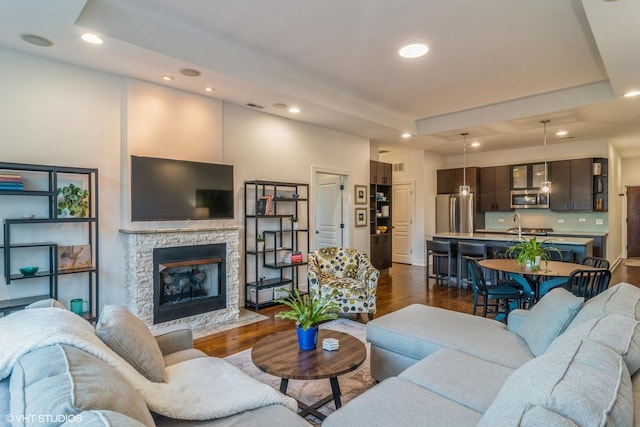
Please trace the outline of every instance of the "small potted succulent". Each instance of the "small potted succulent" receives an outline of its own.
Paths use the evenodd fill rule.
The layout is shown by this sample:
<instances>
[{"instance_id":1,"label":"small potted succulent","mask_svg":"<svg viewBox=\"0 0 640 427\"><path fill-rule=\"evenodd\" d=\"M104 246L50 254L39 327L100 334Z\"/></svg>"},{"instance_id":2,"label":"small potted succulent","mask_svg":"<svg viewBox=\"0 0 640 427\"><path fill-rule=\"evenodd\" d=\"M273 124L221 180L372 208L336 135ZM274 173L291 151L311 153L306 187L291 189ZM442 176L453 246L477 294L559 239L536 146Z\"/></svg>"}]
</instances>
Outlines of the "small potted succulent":
<instances>
[{"instance_id":1,"label":"small potted succulent","mask_svg":"<svg viewBox=\"0 0 640 427\"><path fill-rule=\"evenodd\" d=\"M258 234L256 238L256 249L258 252L262 252L264 249L265 243L265 239L263 235L264 234Z\"/></svg>"},{"instance_id":2,"label":"small potted succulent","mask_svg":"<svg viewBox=\"0 0 640 427\"><path fill-rule=\"evenodd\" d=\"M540 269L540 263L542 260L546 261L550 261L550 253L556 251L560 256L560 253L557 248L550 246L548 240L538 241L535 235L528 240L524 238L514 245L509 247L506 251L507 255L511 255L518 254L516 259L518 264L524 264L526 268L534 271Z\"/></svg>"},{"instance_id":3,"label":"small potted succulent","mask_svg":"<svg viewBox=\"0 0 640 427\"><path fill-rule=\"evenodd\" d=\"M57 214L59 217L63 216L78 217L83 218L88 216L89 212L89 205L88 201L89 195L89 191L83 189L72 184L69 184L68 186L57 189L58 200L57 201Z\"/></svg>"},{"instance_id":4,"label":"small potted succulent","mask_svg":"<svg viewBox=\"0 0 640 427\"><path fill-rule=\"evenodd\" d=\"M290 219L292 226L293 230L298 230L299 228L299 218L298 218L294 216Z\"/></svg>"},{"instance_id":5,"label":"small potted succulent","mask_svg":"<svg viewBox=\"0 0 640 427\"><path fill-rule=\"evenodd\" d=\"M276 302L286 305L290 310L278 313L274 316L277 318L288 319L296 322L299 347L303 351L316 349L318 334L318 326L322 321L336 319L339 308L337 304L333 299L333 294L318 295L314 290L310 290L308 294L301 295L298 289L294 288L286 297L276 300Z\"/></svg>"}]
</instances>

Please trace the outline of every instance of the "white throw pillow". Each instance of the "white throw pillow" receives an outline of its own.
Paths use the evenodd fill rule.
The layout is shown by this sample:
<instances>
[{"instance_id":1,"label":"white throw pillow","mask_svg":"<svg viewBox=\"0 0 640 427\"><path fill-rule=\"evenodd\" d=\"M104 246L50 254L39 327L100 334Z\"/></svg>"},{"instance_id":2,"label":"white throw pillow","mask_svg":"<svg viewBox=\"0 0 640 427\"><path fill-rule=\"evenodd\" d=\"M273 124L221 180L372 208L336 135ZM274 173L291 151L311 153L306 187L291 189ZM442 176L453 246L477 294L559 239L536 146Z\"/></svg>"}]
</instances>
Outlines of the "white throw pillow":
<instances>
[{"instance_id":1,"label":"white throw pillow","mask_svg":"<svg viewBox=\"0 0 640 427\"><path fill-rule=\"evenodd\" d=\"M531 351L536 356L540 356L545 352L551 343L571 322L583 305L584 298L576 297L564 288L555 288L549 292L531 309L529 314L524 320L521 327L515 332L525 340Z\"/></svg>"},{"instance_id":2,"label":"white throw pillow","mask_svg":"<svg viewBox=\"0 0 640 427\"><path fill-rule=\"evenodd\" d=\"M136 317L125 308L109 304L102 309L96 328L97 335L103 342L124 359L149 380L155 382L165 382L165 368L163 356L158 344L151 332L141 319Z\"/></svg>"}]
</instances>

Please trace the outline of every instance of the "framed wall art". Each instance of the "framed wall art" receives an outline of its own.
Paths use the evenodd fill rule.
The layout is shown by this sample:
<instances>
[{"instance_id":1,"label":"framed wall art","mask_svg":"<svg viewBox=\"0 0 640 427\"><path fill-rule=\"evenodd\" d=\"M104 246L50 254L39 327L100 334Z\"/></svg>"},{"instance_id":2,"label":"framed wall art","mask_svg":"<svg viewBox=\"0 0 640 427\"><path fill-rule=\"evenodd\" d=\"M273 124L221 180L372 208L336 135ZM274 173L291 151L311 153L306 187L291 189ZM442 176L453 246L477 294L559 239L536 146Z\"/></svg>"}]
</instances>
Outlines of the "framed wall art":
<instances>
[{"instance_id":1,"label":"framed wall art","mask_svg":"<svg viewBox=\"0 0 640 427\"><path fill-rule=\"evenodd\" d=\"M355 226L358 227L363 227L367 226L367 209L365 208L355 208Z\"/></svg>"},{"instance_id":2,"label":"framed wall art","mask_svg":"<svg viewBox=\"0 0 640 427\"><path fill-rule=\"evenodd\" d=\"M367 204L367 186L363 185L355 185L354 188L354 196L355 204L359 205L363 204Z\"/></svg>"}]
</instances>

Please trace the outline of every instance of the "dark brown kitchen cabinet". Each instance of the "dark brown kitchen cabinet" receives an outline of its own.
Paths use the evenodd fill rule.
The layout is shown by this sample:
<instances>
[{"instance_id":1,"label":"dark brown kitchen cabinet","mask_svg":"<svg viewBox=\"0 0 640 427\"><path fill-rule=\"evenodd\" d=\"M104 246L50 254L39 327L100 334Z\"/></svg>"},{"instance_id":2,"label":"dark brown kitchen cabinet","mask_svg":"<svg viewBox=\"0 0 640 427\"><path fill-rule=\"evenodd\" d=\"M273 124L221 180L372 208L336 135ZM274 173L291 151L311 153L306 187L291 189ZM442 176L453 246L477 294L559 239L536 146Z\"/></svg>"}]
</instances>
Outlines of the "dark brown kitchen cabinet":
<instances>
[{"instance_id":1,"label":"dark brown kitchen cabinet","mask_svg":"<svg viewBox=\"0 0 640 427\"><path fill-rule=\"evenodd\" d=\"M443 169L437 171L437 194L450 194L459 192L459 188L465 181L465 174L463 168L456 168L452 169ZM470 190L473 194L476 192L478 179L479 168L475 167L466 167L466 185L470 186Z\"/></svg>"},{"instance_id":2,"label":"dark brown kitchen cabinet","mask_svg":"<svg viewBox=\"0 0 640 427\"><path fill-rule=\"evenodd\" d=\"M392 173L392 164L375 161L370 162L369 220L369 224L371 236L370 245L370 259L374 267L375 267L383 272L391 267L392 259Z\"/></svg>"},{"instance_id":3,"label":"dark brown kitchen cabinet","mask_svg":"<svg viewBox=\"0 0 640 427\"><path fill-rule=\"evenodd\" d=\"M479 199L481 212L498 211L507 211L511 210L510 191L510 165L489 167L479 169Z\"/></svg>"},{"instance_id":4,"label":"dark brown kitchen cabinet","mask_svg":"<svg viewBox=\"0 0 640 427\"><path fill-rule=\"evenodd\" d=\"M370 163L370 183L380 185L392 185L392 164L388 163L380 162L371 160Z\"/></svg>"},{"instance_id":5,"label":"dark brown kitchen cabinet","mask_svg":"<svg viewBox=\"0 0 640 427\"><path fill-rule=\"evenodd\" d=\"M554 211L589 211L593 210L593 188L592 169L593 161L590 157L586 159L580 159L556 161L551 162L550 166L552 186L552 191L550 195L550 209Z\"/></svg>"},{"instance_id":6,"label":"dark brown kitchen cabinet","mask_svg":"<svg viewBox=\"0 0 640 427\"><path fill-rule=\"evenodd\" d=\"M370 235L371 240L370 244L371 250L371 261L375 268L379 270L383 270L389 269L392 265L392 237L390 233L383 233L383 234Z\"/></svg>"}]
</instances>

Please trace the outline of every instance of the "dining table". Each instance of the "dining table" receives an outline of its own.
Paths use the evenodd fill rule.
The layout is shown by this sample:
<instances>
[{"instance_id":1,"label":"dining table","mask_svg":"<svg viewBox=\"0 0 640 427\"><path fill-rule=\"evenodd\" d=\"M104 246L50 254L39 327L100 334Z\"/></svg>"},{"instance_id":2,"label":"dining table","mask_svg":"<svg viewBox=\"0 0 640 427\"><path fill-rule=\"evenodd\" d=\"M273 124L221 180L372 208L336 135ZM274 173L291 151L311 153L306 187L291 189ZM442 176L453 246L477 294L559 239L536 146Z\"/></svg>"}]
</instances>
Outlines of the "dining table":
<instances>
[{"instance_id":1,"label":"dining table","mask_svg":"<svg viewBox=\"0 0 640 427\"><path fill-rule=\"evenodd\" d=\"M510 278L520 284L524 289L524 293L531 296L531 303L535 303L540 297L541 283L551 280L554 282L545 284L558 286L565 282L572 272L577 269L588 270L598 270L597 268L575 263L559 261L548 261L542 260L538 269L534 269L518 263L516 259L483 259L477 263L482 267L488 269L507 273ZM549 290L551 286L545 286Z\"/></svg>"}]
</instances>

